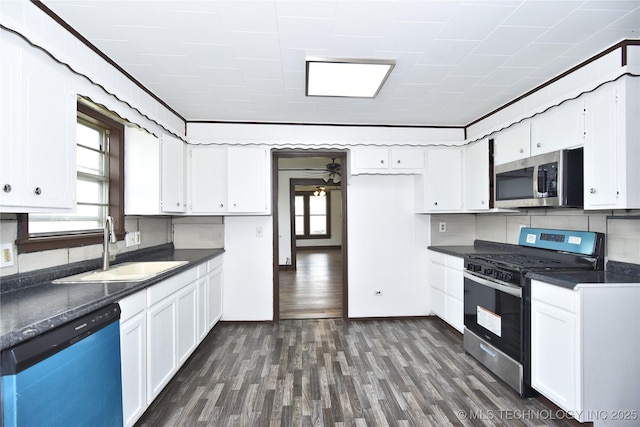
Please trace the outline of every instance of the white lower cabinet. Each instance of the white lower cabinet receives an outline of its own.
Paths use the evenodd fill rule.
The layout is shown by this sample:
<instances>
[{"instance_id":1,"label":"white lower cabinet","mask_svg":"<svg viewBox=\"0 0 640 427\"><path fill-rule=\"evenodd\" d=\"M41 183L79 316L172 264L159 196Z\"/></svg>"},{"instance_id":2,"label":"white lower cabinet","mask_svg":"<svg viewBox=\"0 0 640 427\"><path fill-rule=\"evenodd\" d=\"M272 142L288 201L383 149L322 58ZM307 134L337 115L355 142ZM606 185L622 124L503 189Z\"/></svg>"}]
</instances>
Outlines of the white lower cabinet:
<instances>
[{"instance_id":1,"label":"white lower cabinet","mask_svg":"<svg viewBox=\"0 0 640 427\"><path fill-rule=\"evenodd\" d=\"M177 369L176 346L176 302L175 298L168 298L151 307L147 312L147 322L148 326L147 333L148 352L147 365L147 405L151 403L169 381Z\"/></svg>"},{"instance_id":2,"label":"white lower cabinet","mask_svg":"<svg viewBox=\"0 0 640 427\"><path fill-rule=\"evenodd\" d=\"M581 422L593 422L595 426L606 425L636 426L640 420L640 388L637 383L640 376L640 345L637 338L640 334L640 315L637 308L640 300L640 284L595 284L577 285L575 289L568 289L532 279L531 290L531 381L533 388Z\"/></svg>"},{"instance_id":3,"label":"white lower cabinet","mask_svg":"<svg viewBox=\"0 0 640 427\"><path fill-rule=\"evenodd\" d=\"M126 426L132 426L137 421L147 408L147 402L146 393L147 381L146 377L147 349L146 292L138 292L120 301L121 313L120 335L121 345L121 364L123 407L124 422Z\"/></svg>"},{"instance_id":4,"label":"white lower cabinet","mask_svg":"<svg viewBox=\"0 0 640 427\"><path fill-rule=\"evenodd\" d=\"M463 267L463 258L432 251L429 251L429 282L432 312L445 321L460 332L464 331L464 315L463 294L464 290Z\"/></svg>"},{"instance_id":5,"label":"white lower cabinet","mask_svg":"<svg viewBox=\"0 0 640 427\"><path fill-rule=\"evenodd\" d=\"M144 290L126 297L119 301L121 309L121 354L124 421L126 426L133 426L144 412L206 336L222 315L222 295L223 261L221 255L207 262L171 277Z\"/></svg>"}]
</instances>

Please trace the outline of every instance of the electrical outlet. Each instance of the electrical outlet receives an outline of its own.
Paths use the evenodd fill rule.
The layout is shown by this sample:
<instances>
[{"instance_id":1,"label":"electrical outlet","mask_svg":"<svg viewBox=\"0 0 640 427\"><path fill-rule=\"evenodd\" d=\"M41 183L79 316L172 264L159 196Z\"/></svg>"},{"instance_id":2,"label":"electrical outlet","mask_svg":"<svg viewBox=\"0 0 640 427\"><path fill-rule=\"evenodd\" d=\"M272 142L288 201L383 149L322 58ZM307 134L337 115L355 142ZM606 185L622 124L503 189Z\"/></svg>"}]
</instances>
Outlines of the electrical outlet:
<instances>
[{"instance_id":1,"label":"electrical outlet","mask_svg":"<svg viewBox=\"0 0 640 427\"><path fill-rule=\"evenodd\" d=\"M439 232L443 233L446 232L446 222L440 222L439 225Z\"/></svg>"},{"instance_id":2,"label":"electrical outlet","mask_svg":"<svg viewBox=\"0 0 640 427\"><path fill-rule=\"evenodd\" d=\"M141 243L141 235L140 231L136 231L134 234L135 238L135 243L136 245L140 245Z\"/></svg>"},{"instance_id":3,"label":"electrical outlet","mask_svg":"<svg viewBox=\"0 0 640 427\"><path fill-rule=\"evenodd\" d=\"M126 247L129 247L135 245L136 238L135 237L135 232L130 232L125 234L125 243Z\"/></svg>"},{"instance_id":4,"label":"electrical outlet","mask_svg":"<svg viewBox=\"0 0 640 427\"><path fill-rule=\"evenodd\" d=\"M4 244L0 245L1 256L0 259L0 268L9 267L14 265L13 252L13 245L9 243L10 244Z\"/></svg>"},{"instance_id":5,"label":"electrical outlet","mask_svg":"<svg viewBox=\"0 0 640 427\"><path fill-rule=\"evenodd\" d=\"M377 290L375 291L374 291L373 295L376 296L382 296L383 294L382 290Z\"/></svg>"}]
</instances>

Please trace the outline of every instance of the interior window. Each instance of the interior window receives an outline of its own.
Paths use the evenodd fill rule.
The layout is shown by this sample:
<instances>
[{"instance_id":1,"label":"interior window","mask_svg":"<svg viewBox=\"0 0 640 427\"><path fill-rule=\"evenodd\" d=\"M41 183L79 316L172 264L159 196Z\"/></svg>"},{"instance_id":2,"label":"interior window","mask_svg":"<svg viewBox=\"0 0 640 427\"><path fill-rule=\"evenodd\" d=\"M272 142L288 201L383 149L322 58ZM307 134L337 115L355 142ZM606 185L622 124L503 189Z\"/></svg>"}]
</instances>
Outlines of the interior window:
<instances>
[{"instance_id":1,"label":"interior window","mask_svg":"<svg viewBox=\"0 0 640 427\"><path fill-rule=\"evenodd\" d=\"M77 186L76 192L77 208L75 212L69 213L24 214L19 216L19 226L18 247L21 252L26 252L96 243L101 242L103 225L107 215L113 216L117 234L124 235L123 184L122 180L124 165L123 157L124 137L124 126L101 113L82 104L78 104L78 116L76 128Z\"/></svg>"},{"instance_id":2,"label":"interior window","mask_svg":"<svg viewBox=\"0 0 640 427\"><path fill-rule=\"evenodd\" d=\"M303 192L296 192L295 197L295 230L297 238L330 238L330 193L323 191L323 195L318 191L314 192L307 191Z\"/></svg>"}]
</instances>

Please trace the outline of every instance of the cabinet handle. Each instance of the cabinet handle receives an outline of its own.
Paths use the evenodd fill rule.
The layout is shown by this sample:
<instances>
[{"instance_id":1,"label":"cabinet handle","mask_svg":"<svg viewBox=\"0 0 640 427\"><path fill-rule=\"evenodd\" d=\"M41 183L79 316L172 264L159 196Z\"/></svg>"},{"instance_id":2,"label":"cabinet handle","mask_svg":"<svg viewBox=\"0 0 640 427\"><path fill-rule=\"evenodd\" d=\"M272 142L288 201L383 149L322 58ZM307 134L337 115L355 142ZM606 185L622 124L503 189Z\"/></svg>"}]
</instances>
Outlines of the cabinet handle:
<instances>
[{"instance_id":1,"label":"cabinet handle","mask_svg":"<svg viewBox=\"0 0 640 427\"><path fill-rule=\"evenodd\" d=\"M596 193L596 189L594 188L590 188L590 192L591 194L595 194Z\"/></svg>"},{"instance_id":2,"label":"cabinet handle","mask_svg":"<svg viewBox=\"0 0 640 427\"><path fill-rule=\"evenodd\" d=\"M10 193L12 190L12 188L10 184L5 184L3 187L3 191L6 193Z\"/></svg>"},{"instance_id":3,"label":"cabinet handle","mask_svg":"<svg viewBox=\"0 0 640 427\"><path fill-rule=\"evenodd\" d=\"M235 204L234 202L233 207L236 208L237 206L236 202Z\"/></svg>"},{"instance_id":4,"label":"cabinet handle","mask_svg":"<svg viewBox=\"0 0 640 427\"><path fill-rule=\"evenodd\" d=\"M437 206L438 204L437 200L435 203L434 201L434 205Z\"/></svg>"},{"instance_id":5,"label":"cabinet handle","mask_svg":"<svg viewBox=\"0 0 640 427\"><path fill-rule=\"evenodd\" d=\"M225 205L221 203L219 206L221 208L225 207L223 206Z\"/></svg>"},{"instance_id":6,"label":"cabinet handle","mask_svg":"<svg viewBox=\"0 0 640 427\"><path fill-rule=\"evenodd\" d=\"M177 201L176 206L180 206L180 202L178 202Z\"/></svg>"},{"instance_id":7,"label":"cabinet handle","mask_svg":"<svg viewBox=\"0 0 640 427\"><path fill-rule=\"evenodd\" d=\"M542 144L541 143L537 143L536 146L538 148L540 148Z\"/></svg>"},{"instance_id":8,"label":"cabinet handle","mask_svg":"<svg viewBox=\"0 0 640 427\"><path fill-rule=\"evenodd\" d=\"M482 199L480 203L482 204L480 205L483 205L485 204L485 201L483 200Z\"/></svg>"},{"instance_id":9,"label":"cabinet handle","mask_svg":"<svg viewBox=\"0 0 640 427\"><path fill-rule=\"evenodd\" d=\"M400 164L401 162L402 161L398 159L397 162L397 164Z\"/></svg>"},{"instance_id":10,"label":"cabinet handle","mask_svg":"<svg viewBox=\"0 0 640 427\"><path fill-rule=\"evenodd\" d=\"M522 148L520 148L519 152L522 153L524 152L524 149Z\"/></svg>"},{"instance_id":11,"label":"cabinet handle","mask_svg":"<svg viewBox=\"0 0 640 427\"><path fill-rule=\"evenodd\" d=\"M42 194L42 191L40 187L36 187L34 190L34 192L37 196L38 195Z\"/></svg>"},{"instance_id":12,"label":"cabinet handle","mask_svg":"<svg viewBox=\"0 0 640 427\"><path fill-rule=\"evenodd\" d=\"M385 163L384 160L381 160L380 163L383 164Z\"/></svg>"}]
</instances>

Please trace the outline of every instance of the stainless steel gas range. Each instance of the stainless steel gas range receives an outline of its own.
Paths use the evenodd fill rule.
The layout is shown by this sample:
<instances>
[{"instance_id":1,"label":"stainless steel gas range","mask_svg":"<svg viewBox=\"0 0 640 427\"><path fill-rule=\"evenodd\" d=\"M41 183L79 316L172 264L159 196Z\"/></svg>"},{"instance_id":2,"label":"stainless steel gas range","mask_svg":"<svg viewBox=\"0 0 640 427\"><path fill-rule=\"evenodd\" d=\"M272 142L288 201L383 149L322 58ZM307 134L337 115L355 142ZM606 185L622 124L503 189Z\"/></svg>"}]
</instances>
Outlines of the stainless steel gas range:
<instances>
[{"instance_id":1,"label":"stainless steel gas range","mask_svg":"<svg viewBox=\"0 0 640 427\"><path fill-rule=\"evenodd\" d=\"M498 377L514 389L523 397L536 395L530 386L530 281L524 276L530 271L575 270L585 269L604 270L604 235L600 233L579 231L527 228L522 228L517 246L509 247L510 252L500 253L472 254L465 256L464 289L464 346L465 350Z\"/></svg>"}]
</instances>

